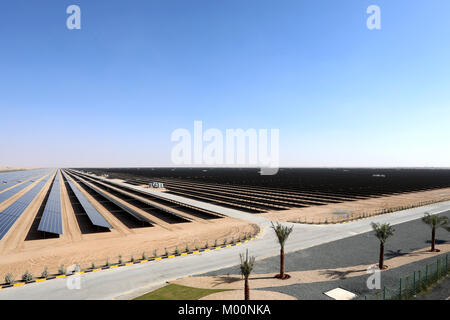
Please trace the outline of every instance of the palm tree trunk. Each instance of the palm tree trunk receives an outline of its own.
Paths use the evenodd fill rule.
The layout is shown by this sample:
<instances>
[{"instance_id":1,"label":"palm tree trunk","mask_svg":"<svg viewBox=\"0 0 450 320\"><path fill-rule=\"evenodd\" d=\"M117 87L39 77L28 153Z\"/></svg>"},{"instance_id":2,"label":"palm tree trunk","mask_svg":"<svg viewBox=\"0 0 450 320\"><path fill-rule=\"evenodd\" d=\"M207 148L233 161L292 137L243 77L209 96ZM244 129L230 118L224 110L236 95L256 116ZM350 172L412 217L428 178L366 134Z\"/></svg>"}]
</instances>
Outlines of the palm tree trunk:
<instances>
[{"instance_id":1,"label":"palm tree trunk","mask_svg":"<svg viewBox=\"0 0 450 320\"><path fill-rule=\"evenodd\" d=\"M433 227L432 230L432 244L431 251L435 251L435 227Z\"/></svg>"},{"instance_id":2,"label":"palm tree trunk","mask_svg":"<svg viewBox=\"0 0 450 320\"><path fill-rule=\"evenodd\" d=\"M249 287L248 277L245 277L245 289L244 287L245 300L250 300L250 296Z\"/></svg>"},{"instance_id":3,"label":"palm tree trunk","mask_svg":"<svg viewBox=\"0 0 450 320\"><path fill-rule=\"evenodd\" d=\"M384 245L381 241L380 244L380 248L379 265L379 269L381 270L383 269L384 259Z\"/></svg>"},{"instance_id":4,"label":"palm tree trunk","mask_svg":"<svg viewBox=\"0 0 450 320\"><path fill-rule=\"evenodd\" d=\"M280 253L280 279L283 279L284 277L284 256L285 258L284 252L284 248L281 248Z\"/></svg>"}]
</instances>

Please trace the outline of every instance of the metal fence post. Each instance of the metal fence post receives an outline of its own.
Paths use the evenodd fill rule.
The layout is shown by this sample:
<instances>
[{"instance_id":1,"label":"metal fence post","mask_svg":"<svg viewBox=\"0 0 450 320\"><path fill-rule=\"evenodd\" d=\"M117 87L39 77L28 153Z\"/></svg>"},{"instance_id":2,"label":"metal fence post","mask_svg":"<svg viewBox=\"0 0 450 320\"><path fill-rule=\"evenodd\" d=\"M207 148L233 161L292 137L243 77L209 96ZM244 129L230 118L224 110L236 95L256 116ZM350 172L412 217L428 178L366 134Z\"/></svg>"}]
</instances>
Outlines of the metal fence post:
<instances>
[{"instance_id":1,"label":"metal fence post","mask_svg":"<svg viewBox=\"0 0 450 320\"><path fill-rule=\"evenodd\" d=\"M436 272L436 281L438 281L439 277L439 259L437 259L436 266L437 267Z\"/></svg>"},{"instance_id":2,"label":"metal fence post","mask_svg":"<svg viewBox=\"0 0 450 320\"><path fill-rule=\"evenodd\" d=\"M419 290L422 290L422 281L421 274L421 270L418 271L419 285Z\"/></svg>"}]
</instances>

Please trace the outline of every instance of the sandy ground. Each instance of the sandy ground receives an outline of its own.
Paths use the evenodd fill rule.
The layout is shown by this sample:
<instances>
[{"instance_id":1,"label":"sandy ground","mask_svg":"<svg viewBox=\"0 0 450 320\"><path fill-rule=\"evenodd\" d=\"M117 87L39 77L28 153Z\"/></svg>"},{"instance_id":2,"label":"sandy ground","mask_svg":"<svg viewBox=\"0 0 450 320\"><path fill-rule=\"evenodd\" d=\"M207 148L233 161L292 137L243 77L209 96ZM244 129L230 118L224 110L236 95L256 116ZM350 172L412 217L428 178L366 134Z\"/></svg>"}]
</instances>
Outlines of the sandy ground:
<instances>
[{"instance_id":1,"label":"sandy ground","mask_svg":"<svg viewBox=\"0 0 450 320\"><path fill-rule=\"evenodd\" d=\"M289 210L277 211L271 211L261 215L268 218L281 221L317 223L344 221L347 216L353 215L354 218L379 214L381 210L393 209L398 212L403 207L414 206L412 207L422 206L431 203L450 200L450 188L444 188L430 191L418 192L361 200L351 201L335 204L330 204L323 206L316 206L304 208L294 208Z\"/></svg>"},{"instance_id":2,"label":"sandy ground","mask_svg":"<svg viewBox=\"0 0 450 320\"><path fill-rule=\"evenodd\" d=\"M22 168L16 167L18 168L14 167L0 167L0 173L3 172L13 171L26 170L30 170L34 168Z\"/></svg>"},{"instance_id":3,"label":"sandy ground","mask_svg":"<svg viewBox=\"0 0 450 320\"><path fill-rule=\"evenodd\" d=\"M103 266L108 258L110 263L117 263L119 254L123 256L123 261L129 261L132 255L135 259L140 259L144 250L148 258L152 256L155 249L162 255L165 247L172 253L177 245L182 252L188 244L192 250L196 245L203 247L207 240L211 246L217 238L220 245L224 238L230 239L234 236L236 240L238 235L255 231L255 227L247 223L224 217L219 223L212 223L207 226L194 223L186 224L175 231L169 231L159 227L154 227L134 230L128 236L118 236L114 233L83 235L81 241L66 241L59 239L53 239L30 241L24 242L20 249L3 255L0 264L0 274L4 276L8 272L13 273L17 279L27 270L38 277L43 270L44 266L48 266L50 273L56 273L61 264L68 266L77 263L86 269L93 263L97 266Z\"/></svg>"},{"instance_id":4,"label":"sandy ground","mask_svg":"<svg viewBox=\"0 0 450 320\"><path fill-rule=\"evenodd\" d=\"M254 290L250 292L250 299L253 300L297 300L296 298L286 294L276 292L259 290ZM212 294L204 297L198 300L244 300L244 290L233 290L231 291L226 291Z\"/></svg>"},{"instance_id":5,"label":"sandy ground","mask_svg":"<svg viewBox=\"0 0 450 320\"><path fill-rule=\"evenodd\" d=\"M312 270L287 272L291 277L290 279L281 281L273 277L276 272L268 274L253 274L250 278L250 288L261 288L285 286L301 283L306 283L323 282L360 276L367 274L367 270L371 265L359 265L345 268ZM198 288L217 289L241 289L244 284L241 275L225 275L223 276L215 276L189 277L177 280L172 283ZM432 257L437 254L429 252L429 248L424 248L405 255L385 260L385 263L390 269L395 268L417 261ZM437 247L442 251L439 254L450 252L450 244L443 244Z\"/></svg>"},{"instance_id":6,"label":"sandy ground","mask_svg":"<svg viewBox=\"0 0 450 320\"><path fill-rule=\"evenodd\" d=\"M205 220L176 224L154 225L153 227L129 229L118 219L93 199L93 204L114 227L109 233L82 234L69 201L66 188L63 184L61 188L63 228L64 234L58 238L41 240L25 241L28 232L50 186L51 178L0 243L0 283L7 273L12 273L18 280L27 269L35 276L39 276L46 265L51 273L56 273L61 264L68 266L78 263L83 268L90 268L93 262L97 267L104 266L107 260L111 263L117 263L121 254L123 262L128 262L132 257L137 260L141 258L144 251L147 257L153 257L155 249L158 255L163 255L166 248L172 254L177 246L181 253L186 249L187 244L191 250L197 248L203 248L207 242L211 247L217 239L219 246L225 238L230 242L232 238L237 239L245 234L257 232L258 227L247 222L227 217L213 220ZM40 179L24 190L21 195L38 183ZM91 196L84 192L90 201Z\"/></svg>"}]
</instances>

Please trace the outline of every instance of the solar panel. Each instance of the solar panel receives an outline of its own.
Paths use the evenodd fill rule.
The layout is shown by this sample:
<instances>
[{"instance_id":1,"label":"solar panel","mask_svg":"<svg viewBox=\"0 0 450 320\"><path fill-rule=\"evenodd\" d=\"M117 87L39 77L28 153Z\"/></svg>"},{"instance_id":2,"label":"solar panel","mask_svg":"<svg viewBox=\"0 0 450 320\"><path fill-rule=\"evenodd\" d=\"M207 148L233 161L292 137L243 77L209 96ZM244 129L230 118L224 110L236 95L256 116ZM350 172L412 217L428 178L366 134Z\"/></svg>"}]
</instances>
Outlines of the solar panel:
<instances>
[{"instance_id":1,"label":"solar panel","mask_svg":"<svg viewBox=\"0 0 450 320\"><path fill-rule=\"evenodd\" d=\"M44 170L40 169L41 170L34 170L15 172L0 174L0 192L15 185L19 183L19 181L23 181L29 179L33 177L43 176L48 170Z\"/></svg>"},{"instance_id":2,"label":"solar panel","mask_svg":"<svg viewBox=\"0 0 450 320\"><path fill-rule=\"evenodd\" d=\"M38 229L39 231L57 234L63 234L62 225L61 202L60 191L60 183L58 171L53 182L49 196L46 203Z\"/></svg>"},{"instance_id":3,"label":"solar panel","mask_svg":"<svg viewBox=\"0 0 450 320\"><path fill-rule=\"evenodd\" d=\"M77 187L68 177L66 173L64 173L64 177L65 176L70 187L74 193L78 200L78 201L81 205L85 211L92 223L94 225L111 229L113 228L106 220L93 206Z\"/></svg>"},{"instance_id":4,"label":"solar panel","mask_svg":"<svg viewBox=\"0 0 450 320\"><path fill-rule=\"evenodd\" d=\"M5 201L21 191L35 182L36 181L26 181L26 182L9 190L4 192L0 194L0 203L4 202Z\"/></svg>"},{"instance_id":5,"label":"solar panel","mask_svg":"<svg viewBox=\"0 0 450 320\"><path fill-rule=\"evenodd\" d=\"M30 204L48 181L48 178L45 178L34 186L33 188L3 211L0 214L0 240L4 237L9 230Z\"/></svg>"},{"instance_id":6,"label":"solar panel","mask_svg":"<svg viewBox=\"0 0 450 320\"><path fill-rule=\"evenodd\" d=\"M104 191L98 188L95 188L88 184L82 180L80 180L81 183L95 192L105 198L119 207L126 212L130 214L140 221L148 222L152 224L154 222L149 219L145 217L144 217L137 212L133 210L127 206L106 194Z\"/></svg>"}]
</instances>

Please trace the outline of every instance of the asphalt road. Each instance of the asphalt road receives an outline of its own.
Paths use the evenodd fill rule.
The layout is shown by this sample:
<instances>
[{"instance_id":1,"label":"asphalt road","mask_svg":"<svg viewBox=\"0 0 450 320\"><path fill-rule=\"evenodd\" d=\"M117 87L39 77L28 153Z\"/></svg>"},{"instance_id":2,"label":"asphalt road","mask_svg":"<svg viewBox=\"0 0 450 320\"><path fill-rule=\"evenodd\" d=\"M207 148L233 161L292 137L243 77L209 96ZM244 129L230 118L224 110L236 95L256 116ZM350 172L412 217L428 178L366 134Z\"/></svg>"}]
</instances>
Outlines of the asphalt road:
<instances>
[{"instance_id":1,"label":"asphalt road","mask_svg":"<svg viewBox=\"0 0 450 320\"><path fill-rule=\"evenodd\" d=\"M270 221L257 215L248 214L235 210L204 203L171 195L166 195L178 200L226 215L246 220L258 224L262 230L261 236L255 240L243 245L219 250L154 262L107 270L78 276L81 283L80 289L73 289L73 277L53 280L19 287L0 290L0 299L127 299L135 297L169 281L191 275L197 275L233 266L239 263L239 254L246 249L259 260L279 254L279 246L273 233L270 229ZM450 201L428 206L366 219L351 223L335 225L294 225L294 230L286 246L286 252L292 252L349 237L370 231L372 222L388 222L394 225L417 219L423 216L426 211L435 214L450 210ZM159 196L167 196L162 193L158 193Z\"/></svg>"},{"instance_id":2,"label":"asphalt road","mask_svg":"<svg viewBox=\"0 0 450 320\"><path fill-rule=\"evenodd\" d=\"M372 231L365 233L286 254L285 263L286 272L310 270L323 270L348 267L357 265L376 264L378 260L379 248L379 242ZM375 295L376 291L367 288L366 282L369 275L344 278L329 281L297 284L263 289L287 294L302 300L331 300L323 293L338 287L357 294L359 299L363 299L366 295L370 297ZM387 240L385 250L385 259L407 254L420 249L430 247L430 240L431 233L430 228L419 219L395 225L395 234ZM392 289L398 289L399 279L411 275L419 270L423 270L427 264L435 264L438 257L444 258L446 254L435 254L433 257L413 262L403 266L383 271L381 275L381 287L385 286ZM278 273L279 267L279 257L275 256L258 261L255 265L253 273L257 274ZM239 274L239 265L207 273L205 276L231 274ZM437 248L442 243L450 241L450 233L441 228L437 230L436 235ZM450 210L439 215L450 217ZM337 278L346 274L334 273ZM445 292L445 286L441 289Z\"/></svg>"}]
</instances>

